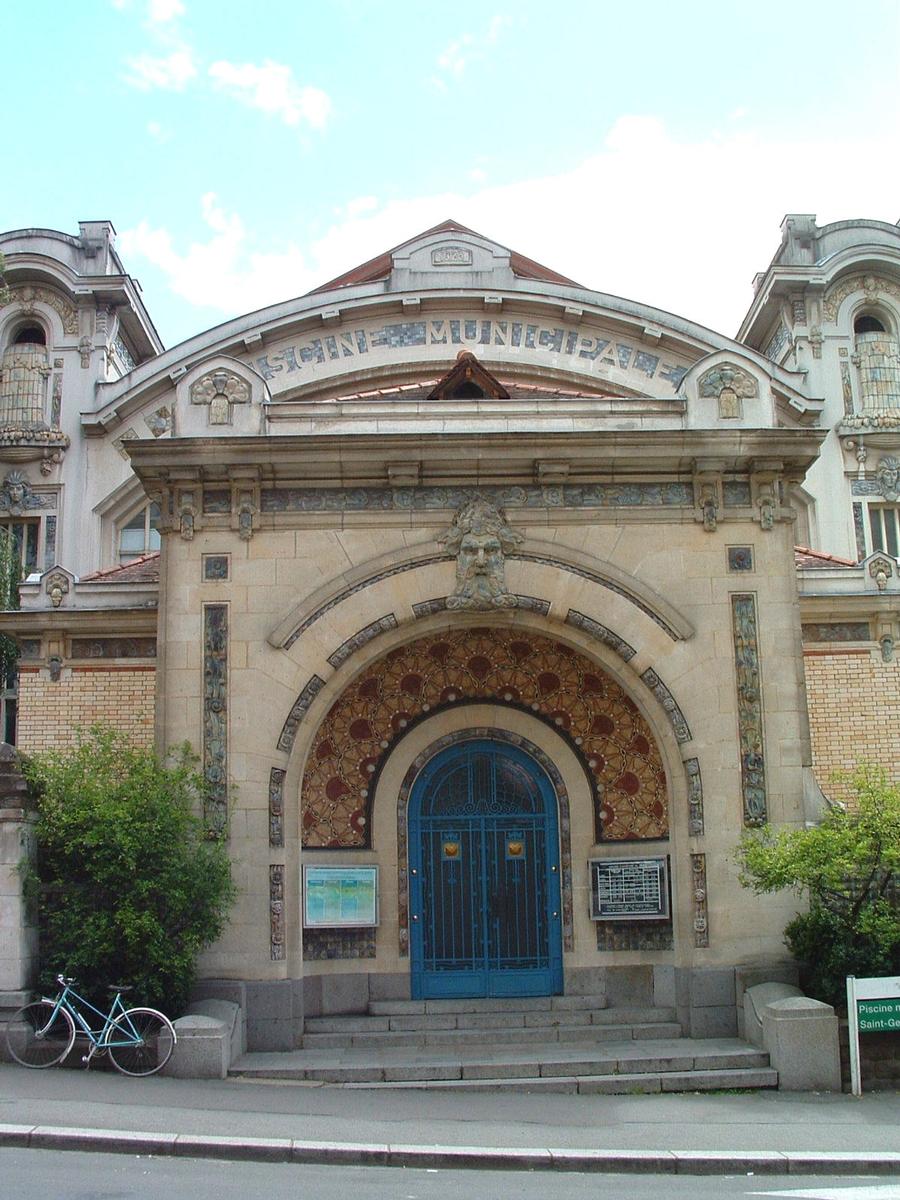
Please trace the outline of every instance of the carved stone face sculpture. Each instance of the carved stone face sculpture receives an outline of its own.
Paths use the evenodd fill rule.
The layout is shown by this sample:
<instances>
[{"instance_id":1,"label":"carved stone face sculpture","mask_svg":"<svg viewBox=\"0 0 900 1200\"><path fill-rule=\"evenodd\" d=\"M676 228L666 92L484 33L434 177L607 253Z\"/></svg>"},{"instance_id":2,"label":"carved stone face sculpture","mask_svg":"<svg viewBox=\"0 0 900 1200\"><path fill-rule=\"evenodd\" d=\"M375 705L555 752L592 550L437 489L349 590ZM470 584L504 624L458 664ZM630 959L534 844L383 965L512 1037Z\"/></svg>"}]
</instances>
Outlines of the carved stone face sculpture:
<instances>
[{"instance_id":1,"label":"carved stone face sculpture","mask_svg":"<svg viewBox=\"0 0 900 1200\"><path fill-rule=\"evenodd\" d=\"M455 591L447 600L447 609L480 611L517 606L518 599L508 592L505 580L505 555L521 542L522 538L509 527L501 510L482 498L477 498L464 506L457 515L451 528L440 540L450 552L457 555Z\"/></svg>"},{"instance_id":2,"label":"carved stone face sculpture","mask_svg":"<svg viewBox=\"0 0 900 1200\"><path fill-rule=\"evenodd\" d=\"M887 499L893 501L900 498L900 459L892 455L881 457L876 470L876 476L882 495Z\"/></svg>"}]
</instances>

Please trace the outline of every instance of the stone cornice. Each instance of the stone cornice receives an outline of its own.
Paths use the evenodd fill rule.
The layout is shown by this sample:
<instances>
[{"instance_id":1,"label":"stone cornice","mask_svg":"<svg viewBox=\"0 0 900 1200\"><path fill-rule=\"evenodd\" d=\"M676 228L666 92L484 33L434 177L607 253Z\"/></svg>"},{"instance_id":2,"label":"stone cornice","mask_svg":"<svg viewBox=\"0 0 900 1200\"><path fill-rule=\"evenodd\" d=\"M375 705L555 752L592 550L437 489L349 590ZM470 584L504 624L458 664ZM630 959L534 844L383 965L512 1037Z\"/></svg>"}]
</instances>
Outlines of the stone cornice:
<instances>
[{"instance_id":1,"label":"stone cornice","mask_svg":"<svg viewBox=\"0 0 900 1200\"><path fill-rule=\"evenodd\" d=\"M473 486L490 483L510 484L535 481L542 461L564 462L569 482L581 480L692 476L698 460L711 460L719 473L746 473L758 468L801 479L816 458L826 431L802 429L746 430L638 430L631 431L425 434L377 434L204 438L128 441L127 446L135 470L148 492L175 484L228 483L237 477L265 485L293 482L306 487L386 486L399 463L413 464L421 483Z\"/></svg>"}]
</instances>

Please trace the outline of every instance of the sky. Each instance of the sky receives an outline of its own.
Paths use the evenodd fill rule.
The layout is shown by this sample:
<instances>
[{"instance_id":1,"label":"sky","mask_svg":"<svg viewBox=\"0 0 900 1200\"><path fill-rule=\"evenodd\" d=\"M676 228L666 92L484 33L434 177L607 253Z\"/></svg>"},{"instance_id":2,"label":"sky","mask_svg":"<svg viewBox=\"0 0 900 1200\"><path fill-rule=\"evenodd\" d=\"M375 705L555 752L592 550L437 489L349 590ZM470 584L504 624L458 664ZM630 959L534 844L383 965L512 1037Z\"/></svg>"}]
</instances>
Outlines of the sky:
<instances>
[{"instance_id":1,"label":"sky","mask_svg":"<svg viewBox=\"0 0 900 1200\"><path fill-rule=\"evenodd\" d=\"M239 0L4 0L0 5L0 36L6 50L0 87L7 128L5 185L0 192L0 228L49 227L76 234L79 220L112 220L126 270L140 281L146 305L166 346L234 316L292 298L449 217L594 289L647 303L733 335L752 298L752 281L777 251L784 213L814 213L820 223L862 217L896 222L900 208L900 0L871 0L859 9L843 0L752 0L748 3L494 0Z\"/></svg>"}]
</instances>

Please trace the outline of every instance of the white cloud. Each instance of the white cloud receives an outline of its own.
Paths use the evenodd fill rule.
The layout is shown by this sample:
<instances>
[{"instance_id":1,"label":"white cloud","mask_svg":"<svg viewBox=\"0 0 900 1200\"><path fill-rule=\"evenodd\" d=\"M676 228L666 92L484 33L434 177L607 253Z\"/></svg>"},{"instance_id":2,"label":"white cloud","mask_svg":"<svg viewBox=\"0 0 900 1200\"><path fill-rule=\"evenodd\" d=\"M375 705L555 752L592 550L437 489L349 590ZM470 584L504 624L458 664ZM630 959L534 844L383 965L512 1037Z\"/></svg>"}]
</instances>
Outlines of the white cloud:
<instances>
[{"instance_id":1,"label":"white cloud","mask_svg":"<svg viewBox=\"0 0 900 1200\"><path fill-rule=\"evenodd\" d=\"M162 144L170 140L171 134L157 121L151 120L146 123L146 130L149 136L155 141Z\"/></svg>"},{"instance_id":2,"label":"white cloud","mask_svg":"<svg viewBox=\"0 0 900 1200\"><path fill-rule=\"evenodd\" d=\"M479 37L467 32L452 40L438 56L437 67L446 74L456 78L461 76L472 61L483 57L485 48L494 45L505 27L511 23L510 18L502 15L495 15L491 19L484 34ZM446 90L446 82L439 76L434 76L430 81L441 90Z\"/></svg>"},{"instance_id":3,"label":"white cloud","mask_svg":"<svg viewBox=\"0 0 900 1200\"><path fill-rule=\"evenodd\" d=\"M172 290L192 303L233 315L298 295L405 240L449 216L591 288L662 308L732 335L751 300L752 276L767 265L779 243L779 224L785 212L817 212L821 223L860 216L893 220L900 170L878 156L884 137L876 127L850 141L796 135L775 143L741 130L708 140L677 139L657 118L631 116L618 119L597 151L564 173L480 188L468 196L451 192L390 202L373 211L349 203L325 234L303 248L290 241L263 254L256 252L241 217L224 212L211 195L203 199L210 237L179 253L169 232L142 224L120 238L126 262L143 256L167 274ZM834 163L880 160L882 172L860 179L852 172L835 171Z\"/></svg>"},{"instance_id":4,"label":"white cloud","mask_svg":"<svg viewBox=\"0 0 900 1200\"><path fill-rule=\"evenodd\" d=\"M353 217L358 216L363 213L372 211L378 207L378 201L377 197L370 195L366 195L350 200L345 206L344 211L348 217Z\"/></svg>"},{"instance_id":5,"label":"white cloud","mask_svg":"<svg viewBox=\"0 0 900 1200\"><path fill-rule=\"evenodd\" d=\"M180 46L166 56L156 56L144 53L127 61L131 73L126 76L126 81L141 90L148 91L155 88L174 91L181 91L197 73L191 49L186 46Z\"/></svg>"},{"instance_id":6,"label":"white cloud","mask_svg":"<svg viewBox=\"0 0 900 1200\"><path fill-rule=\"evenodd\" d=\"M150 22L157 23L168 23L185 14L185 7L181 0L148 0L147 16Z\"/></svg>"},{"instance_id":7,"label":"white cloud","mask_svg":"<svg viewBox=\"0 0 900 1200\"><path fill-rule=\"evenodd\" d=\"M232 63L227 61L217 61L210 66L209 73L215 84L241 102L280 118L287 125L294 126L304 122L316 129L322 129L331 113L331 101L326 93L315 87L298 85L289 66L266 60L261 65Z\"/></svg>"}]
</instances>

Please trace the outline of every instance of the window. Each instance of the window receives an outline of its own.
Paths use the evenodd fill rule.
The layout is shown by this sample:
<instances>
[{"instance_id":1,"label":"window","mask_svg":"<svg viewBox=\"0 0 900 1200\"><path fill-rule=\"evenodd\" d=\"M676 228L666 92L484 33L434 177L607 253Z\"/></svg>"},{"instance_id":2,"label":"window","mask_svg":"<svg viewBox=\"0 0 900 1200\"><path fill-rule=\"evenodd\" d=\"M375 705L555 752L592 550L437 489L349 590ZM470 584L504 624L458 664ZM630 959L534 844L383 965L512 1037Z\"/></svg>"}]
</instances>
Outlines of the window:
<instances>
[{"instance_id":1,"label":"window","mask_svg":"<svg viewBox=\"0 0 900 1200\"><path fill-rule=\"evenodd\" d=\"M145 505L124 524L119 526L118 550L120 562L124 563L160 549L160 536L158 530L160 518L160 510L158 504L152 502Z\"/></svg>"},{"instance_id":2,"label":"window","mask_svg":"<svg viewBox=\"0 0 900 1200\"><path fill-rule=\"evenodd\" d=\"M40 519L7 519L0 522L0 528L12 536L13 542L18 550L24 576L38 570L38 560L40 529Z\"/></svg>"},{"instance_id":3,"label":"window","mask_svg":"<svg viewBox=\"0 0 900 1200\"><path fill-rule=\"evenodd\" d=\"M871 314L863 313L856 318L854 322L854 334L877 333L885 333L886 330L883 322Z\"/></svg>"},{"instance_id":4,"label":"window","mask_svg":"<svg viewBox=\"0 0 900 1200\"><path fill-rule=\"evenodd\" d=\"M34 325L27 325L19 330L15 335L13 339L13 344L18 345L29 344L46 346L46 335L44 331L40 326Z\"/></svg>"},{"instance_id":5,"label":"window","mask_svg":"<svg viewBox=\"0 0 900 1200\"><path fill-rule=\"evenodd\" d=\"M868 511L870 536L872 551L881 551L890 555L895 558L900 557L900 538L897 533L900 529L900 510L895 506L877 505L869 504Z\"/></svg>"}]
</instances>

